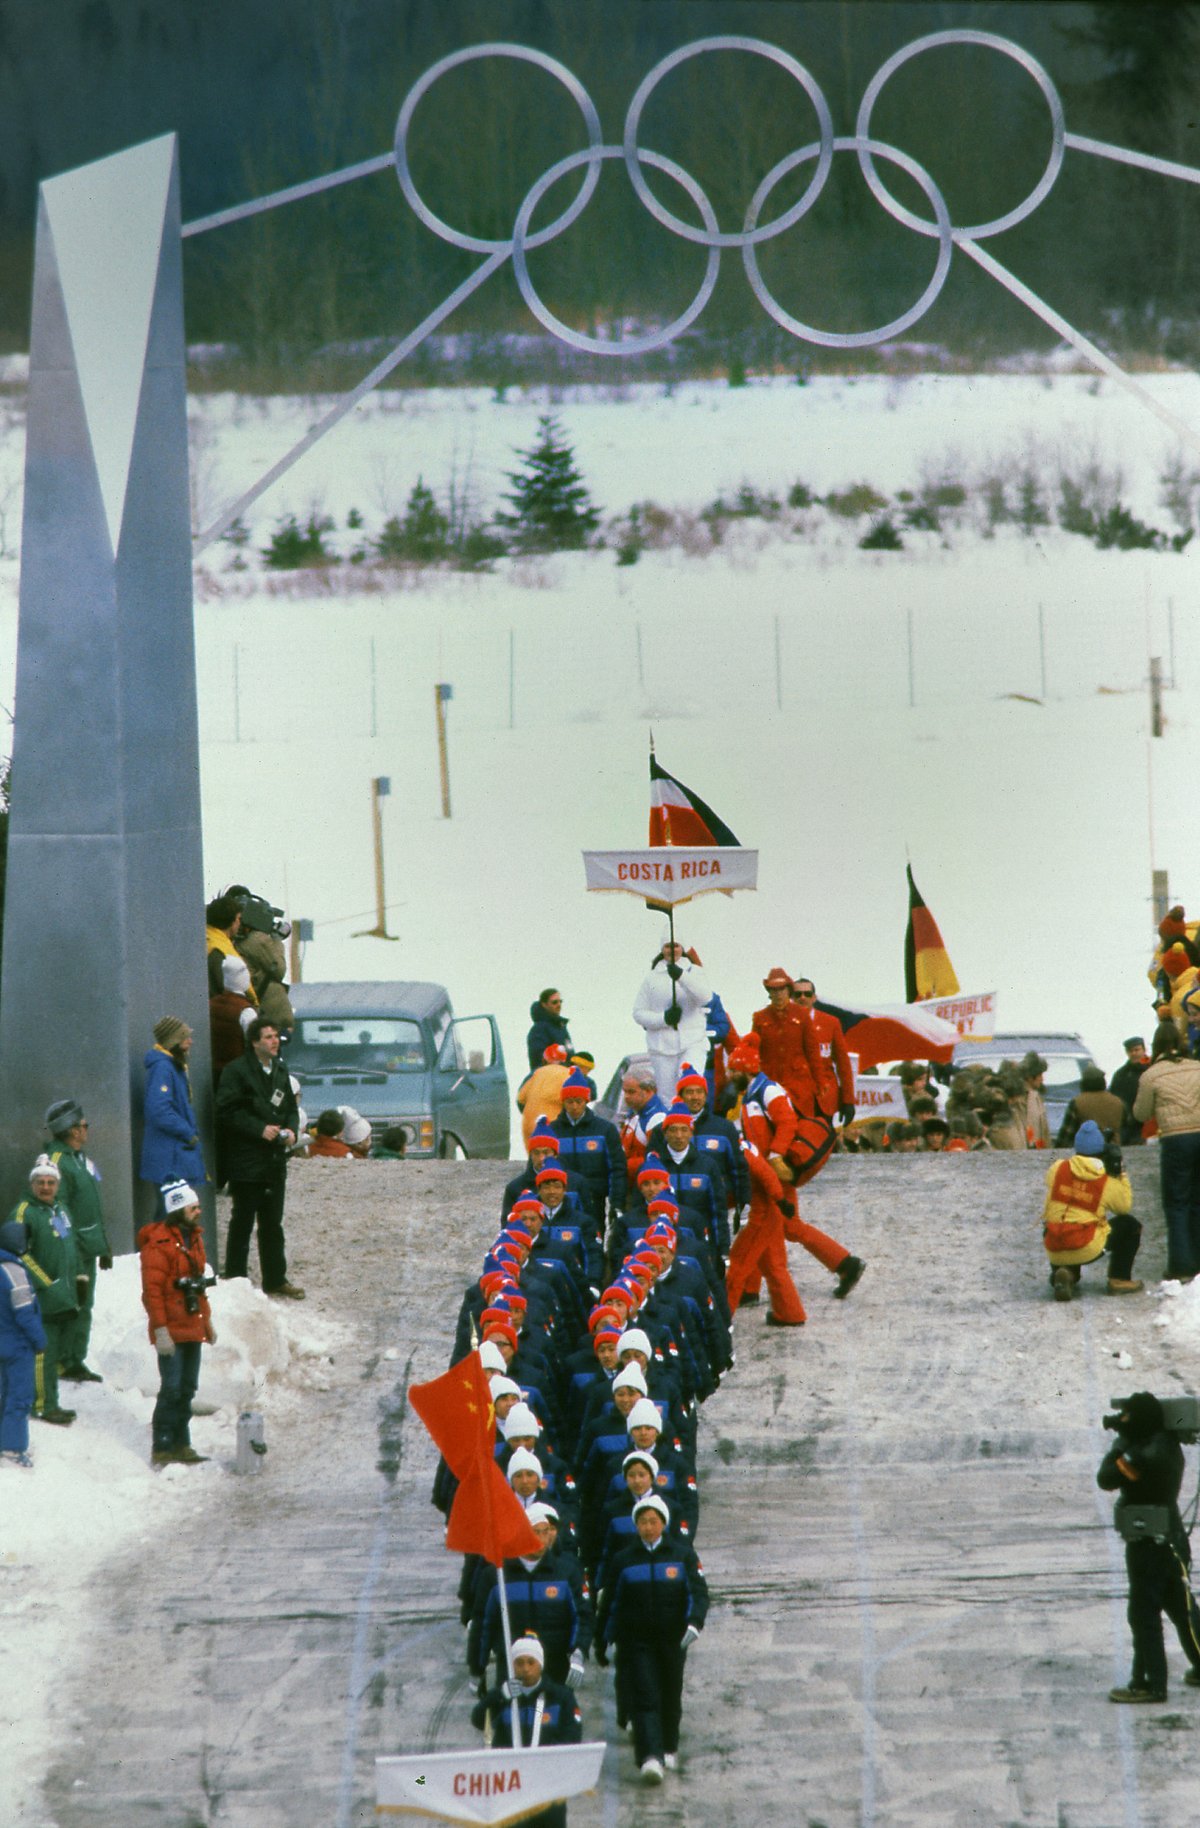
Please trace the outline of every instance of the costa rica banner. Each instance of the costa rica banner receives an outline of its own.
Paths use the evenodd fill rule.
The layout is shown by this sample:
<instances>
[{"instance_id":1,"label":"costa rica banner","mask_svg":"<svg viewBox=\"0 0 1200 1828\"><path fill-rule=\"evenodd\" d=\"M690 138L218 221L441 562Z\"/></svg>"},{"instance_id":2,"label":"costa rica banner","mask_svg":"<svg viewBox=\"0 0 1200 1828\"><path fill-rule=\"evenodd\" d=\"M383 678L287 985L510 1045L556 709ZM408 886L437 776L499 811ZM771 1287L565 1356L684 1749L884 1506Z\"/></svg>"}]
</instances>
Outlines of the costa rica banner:
<instances>
[{"instance_id":1,"label":"costa rica banner","mask_svg":"<svg viewBox=\"0 0 1200 1828\"><path fill-rule=\"evenodd\" d=\"M588 891L633 893L665 906L676 906L705 893L757 888L758 850L730 846L656 847L623 850L582 852Z\"/></svg>"},{"instance_id":2,"label":"costa rica banner","mask_svg":"<svg viewBox=\"0 0 1200 1828\"><path fill-rule=\"evenodd\" d=\"M600 1741L577 1745L511 1750L471 1751L375 1758L377 1815L412 1815L472 1824L508 1824L517 1822L555 1803L596 1787L607 1745Z\"/></svg>"},{"instance_id":3,"label":"costa rica banner","mask_svg":"<svg viewBox=\"0 0 1200 1828\"><path fill-rule=\"evenodd\" d=\"M994 1038L996 1030L996 1009L997 993L993 991L984 993L960 993L954 996L928 1000L925 1005L933 1014L955 1026L961 1038L977 1041L988 1041Z\"/></svg>"}]
</instances>

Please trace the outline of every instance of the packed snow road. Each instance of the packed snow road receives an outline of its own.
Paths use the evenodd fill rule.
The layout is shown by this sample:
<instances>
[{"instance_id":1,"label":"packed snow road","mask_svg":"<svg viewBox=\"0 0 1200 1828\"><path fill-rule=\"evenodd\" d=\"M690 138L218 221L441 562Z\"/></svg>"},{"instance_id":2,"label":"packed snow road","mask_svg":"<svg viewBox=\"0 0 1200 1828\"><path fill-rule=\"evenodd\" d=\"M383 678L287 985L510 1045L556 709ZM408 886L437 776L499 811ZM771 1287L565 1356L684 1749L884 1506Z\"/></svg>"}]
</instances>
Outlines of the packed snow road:
<instances>
[{"instance_id":1,"label":"packed snow road","mask_svg":"<svg viewBox=\"0 0 1200 1828\"><path fill-rule=\"evenodd\" d=\"M642 1792L614 1721L611 1675L590 1664L582 1696L586 1734L611 1741L599 1793L571 1804L572 1824L799 1824L806 1828L1011 1828L1173 1828L1196 1819L1198 1695L1182 1687L1182 1657L1170 1642L1171 1696L1165 1708L1116 1709L1105 1690L1129 1673L1122 1555L1093 1475L1107 1441L1098 1424L1110 1396L1138 1387L1169 1393L1198 1382L1187 1322L1192 1292L1107 1299L1093 1270L1083 1297L1067 1309L1048 1300L1038 1229L1044 1155L834 1161L805 1197L807 1216L868 1259L868 1275L845 1304L831 1299L832 1279L795 1247L790 1256L810 1317L802 1333L766 1329L763 1306L738 1315L736 1368L702 1413L700 1551L714 1596L708 1626L689 1658L680 1772L659 1792ZM333 1386L267 1422L269 1451L262 1477L241 1480L203 1468L187 1520L106 1570L73 1667L54 1695L58 1731L40 1814L57 1828L353 1828L374 1820L373 1759L377 1754L471 1744L470 1699L454 1596L458 1562L444 1553L428 1496L435 1453L405 1401L406 1385L444 1369L458 1299L492 1235L506 1164L308 1165L294 1174L288 1224L291 1267L319 1314L353 1325L357 1349L339 1357ZM1165 1264L1153 1150L1130 1152L1145 1240L1137 1269L1153 1280Z\"/></svg>"}]
</instances>

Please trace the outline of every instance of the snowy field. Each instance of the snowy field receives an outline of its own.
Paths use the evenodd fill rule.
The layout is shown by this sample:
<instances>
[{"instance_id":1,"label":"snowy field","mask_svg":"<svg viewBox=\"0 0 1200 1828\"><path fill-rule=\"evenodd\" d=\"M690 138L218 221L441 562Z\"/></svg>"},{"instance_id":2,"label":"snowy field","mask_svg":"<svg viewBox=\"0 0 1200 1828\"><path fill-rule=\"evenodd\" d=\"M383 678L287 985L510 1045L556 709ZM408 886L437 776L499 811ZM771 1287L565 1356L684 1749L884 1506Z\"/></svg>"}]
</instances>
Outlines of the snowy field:
<instances>
[{"instance_id":1,"label":"snowy field","mask_svg":"<svg viewBox=\"0 0 1200 1828\"><path fill-rule=\"evenodd\" d=\"M649 727L665 766L701 792L761 859L758 894L702 900L680 918L737 1023L746 1023L770 965L806 971L835 1002L901 1000L907 853L966 990L998 989L1001 1027L1078 1030L1110 1071L1128 1032L1149 1032L1150 868L1168 867L1174 896L1200 907L1193 798L1200 661L1193 555L1103 553L1057 529L910 535L903 553L860 551L866 521L784 535L775 523L745 521L714 554L652 553L621 569L611 551L501 564L485 575L413 574L382 585L231 570L228 546L205 553L197 602L206 878L211 893L238 877L316 923L305 979L420 977L447 983L459 1013L497 1012L514 1085L524 1070L528 1004L544 984L561 985L575 1040L595 1051L602 1080L638 1037L628 1013L663 924L632 898L586 896L579 850L645 841ZM818 493L866 480L887 494L931 476L978 475L1031 449L1121 468L1130 507L1163 526L1157 480L1173 446L1160 424L1106 382L1048 377L869 379L571 394L554 402L596 501L610 515L646 497L691 512L745 482L783 495L800 478ZM6 1692L25 1687L21 1773L38 1768L42 1701L29 1670L61 1670L71 1651L71 1609L90 1606L88 1578L108 1553L169 1528L183 1478L145 1467L149 1350L140 1334L132 1262L102 1284L97 1352L106 1432L39 1430L37 1475L5 1484L0 1556L6 1615L22 1618L20 1669L4 1668ZM490 512L548 397L455 392L376 399L315 451L249 518L256 547L286 511L362 512L371 530L402 507L418 474L440 493L455 474ZM304 432L316 402L198 401L202 520ZM312 1374L327 1341L259 1335L249 1309L227 1347L226 1419L270 1362L278 1394ZM390 925L398 944L353 936L373 920L369 782L391 776L384 816ZM449 681L453 818L440 817L432 699L435 681ZM0 696L11 705L18 561L0 559ZM17 542L21 427L13 418L0 451L0 501L10 550ZM1152 653L1174 674L1165 740L1150 744L1145 678ZM1200 382L1164 375L1146 384L1200 428ZM1200 1344L1196 1290L1163 1307L1191 1363ZM51 1524L56 1544L53 1605L37 1596Z\"/></svg>"},{"instance_id":2,"label":"snowy field","mask_svg":"<svg viewBox=\"0 0 1200 1828\"><path fill-rule=\"evenodd\" d=\"M610 551L501 563L490 573L264 574L253 555L285 512L327 511L339 524L357 506L370 533L403 507L419 474L441 495L453 479L489 514L548 403L559 413L595 500L608 515L648 498L692 513L744 483L784 497L798 478L819 494L865 480L885 495L930 478L975 480L1032 457L1046 474L1091 462L1121 475L1123 500L1160 527L1159 475L1176 450L1162 424L1108 381L1051 373L1039 376L868 378L526 395L464 390L377 396L314 450L250 514L251 569L232 571L233 548L216 543L202 556L197 608L207 885L245 879L317 926L303 966L307 979L426 977L447 983L458 1012L497 1011L512 1072L522 1071L528 1003L550 981L562 986L574 1036L608 1070L637 1037L628 1013L661 927L633 898L585 896L579 850L645 841L648 729L664 765L700 791L761 859L758 895L700 901L681 920L738 1023L747 1019L771 964L809 972L833 1001L901 999L906 851L966 990L998 989L1001 1027L1078 1030L1110 1071L1124 1035L1150 1027L1145 981L1151 865L1168 868L1176 897L1198 896L1192 797L1200 659L1193 554L1104 552L1058 529L980 531L978 512L940 533L907 533L904 552L868 553L856 545L868 523L818 514L733 522L724 546L704 557L657 551L622 569ZM217 397L196 401L197 510L202 523L302 434L321 403ZM373 921L369 781L390 776L384 819L391 943L351 937ZM440 818L432 688L447 680L453 819ZM1165 740L1149 744L1146 676L1151 653L1174 675ZM1200 380L1163 374L1145 382L1177 415L1200 428ZM17 563L7 562L0 600L0 692L12 675ZM6 442L12 541L19 425Z\"/></svg>"}]
</instances>

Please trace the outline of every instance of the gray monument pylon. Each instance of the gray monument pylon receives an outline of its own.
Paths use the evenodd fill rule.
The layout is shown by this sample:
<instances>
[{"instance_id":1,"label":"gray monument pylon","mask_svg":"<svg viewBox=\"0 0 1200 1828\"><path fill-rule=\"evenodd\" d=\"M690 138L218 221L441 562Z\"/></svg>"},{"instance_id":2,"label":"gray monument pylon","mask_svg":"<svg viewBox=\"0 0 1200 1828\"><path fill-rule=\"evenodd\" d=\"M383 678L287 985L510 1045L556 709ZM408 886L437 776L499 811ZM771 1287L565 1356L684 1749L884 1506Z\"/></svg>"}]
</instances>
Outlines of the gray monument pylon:
<instances>
[{"instance_id":1,"label":"gray monument pylon","mask_svg":"<svg viewBox=\"0 0 1200 1828\"><path fill-rule=\"evenodd\" d=\"M113 1248L127 1251L154 1204L154 1191L138 1180L145 1056L156 1020L174 1014L193 1026L192 1091L207 1162L213 1161L193 610L177 140L171 134L44 182L40 189L34 276L10 824L0 1005L0 1192L6 1208L25 1191L49 1102L68 1095L80 1100L92 1124L89 1148L103 1175L105 1210ZM212 1199L205 1197L207 1241L214 1248Z\"/></svg>"}]
</instances>

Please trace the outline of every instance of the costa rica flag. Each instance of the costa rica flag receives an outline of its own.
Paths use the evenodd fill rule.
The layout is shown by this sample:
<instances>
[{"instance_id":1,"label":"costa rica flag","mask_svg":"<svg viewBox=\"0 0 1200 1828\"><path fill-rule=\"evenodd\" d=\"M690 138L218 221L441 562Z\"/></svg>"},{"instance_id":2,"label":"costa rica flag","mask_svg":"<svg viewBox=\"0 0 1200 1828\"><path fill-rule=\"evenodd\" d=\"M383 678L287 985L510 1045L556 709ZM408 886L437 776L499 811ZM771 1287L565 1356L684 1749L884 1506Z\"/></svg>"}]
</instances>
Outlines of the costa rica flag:
<instances>
[{"instance_id":1,"label":"costa rica flag","mask_svg":"<svg viewBox=\"0 0 1200 1828\"><path fill-rule=\"evenodd\" d=\"M704 846L737 847L740 841L719 817L699 796L659 765L652 746L649 759L650 787L649 843L653 847L671 846L690 847Z\"/></svg>"}]
</instances>

